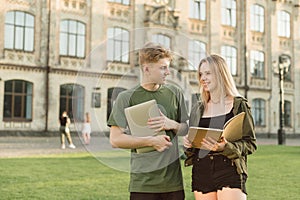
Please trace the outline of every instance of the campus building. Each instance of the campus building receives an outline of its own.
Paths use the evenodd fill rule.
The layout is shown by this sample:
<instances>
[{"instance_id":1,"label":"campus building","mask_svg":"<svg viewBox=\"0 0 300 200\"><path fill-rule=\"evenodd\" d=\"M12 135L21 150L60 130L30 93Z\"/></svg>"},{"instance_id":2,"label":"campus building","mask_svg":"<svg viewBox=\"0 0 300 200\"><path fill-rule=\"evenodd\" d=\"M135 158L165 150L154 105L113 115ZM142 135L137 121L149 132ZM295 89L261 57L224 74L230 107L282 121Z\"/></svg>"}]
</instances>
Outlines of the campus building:
<instances>
[{"instance_id":1,"label":"campus building","mask_svg":"<svg viewBox=\"0 0 300 200\"><path fill-rule=\"evenodd\" d=\"M85 112L90 112L92 120L92 132L109 131L106 122L118 93L139 83L140 73L137 55L138 50L147 41L159 42L172 50L175 55L167 82L174 84L183 89L189 111L197 98L199 92L196 68L201 58L210 53L220 54L226 59L241 94L247 98L252 108L257 134L275 134L282 124L287 134L300 134L300 0L187 0L183 1L167 0L0 0L0 133L15 132L39 132L45 134L59 130L58 119L62 111L67 110L73 121L71 129L75 131L81 127Z\"/></svg>"}]
</instances>

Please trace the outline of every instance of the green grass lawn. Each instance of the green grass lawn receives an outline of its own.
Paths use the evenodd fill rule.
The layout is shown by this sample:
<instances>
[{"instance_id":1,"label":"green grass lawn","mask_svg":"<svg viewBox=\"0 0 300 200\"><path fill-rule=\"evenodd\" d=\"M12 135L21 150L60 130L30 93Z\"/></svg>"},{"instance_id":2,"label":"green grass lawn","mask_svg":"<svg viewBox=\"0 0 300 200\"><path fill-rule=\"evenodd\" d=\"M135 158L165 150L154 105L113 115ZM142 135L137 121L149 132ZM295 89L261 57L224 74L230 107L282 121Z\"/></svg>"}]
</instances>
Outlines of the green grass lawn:
<instances>
[{"instance_id":1,"label":"green grass lawn","mask_svg":"<svg viewBox=\"0 0 300 200\"><path fill-rule=\"evenodd\" d=\"M0 159L0 199L7 200L18 199L43 200L41 199L50 200L58 199L65 200L90 200L94 199L109 200L124 200L128 199L128 189L129 174L112 168L103 164L91 154L87 153L81 153L79 154L51 155L52 156L17 158L5 158ZM247 182L248 200L272 200L299 199L300 193L300 171L300 147L282 146L273 146L260 146L256 153L248 157L249 174L249 178ZM183 172L185 183L186 199L193 199L190 185L191 179L191 167L183 168ZM124 159L124 165L126 165L126 159Z\"/></svg>"}]
</instances>

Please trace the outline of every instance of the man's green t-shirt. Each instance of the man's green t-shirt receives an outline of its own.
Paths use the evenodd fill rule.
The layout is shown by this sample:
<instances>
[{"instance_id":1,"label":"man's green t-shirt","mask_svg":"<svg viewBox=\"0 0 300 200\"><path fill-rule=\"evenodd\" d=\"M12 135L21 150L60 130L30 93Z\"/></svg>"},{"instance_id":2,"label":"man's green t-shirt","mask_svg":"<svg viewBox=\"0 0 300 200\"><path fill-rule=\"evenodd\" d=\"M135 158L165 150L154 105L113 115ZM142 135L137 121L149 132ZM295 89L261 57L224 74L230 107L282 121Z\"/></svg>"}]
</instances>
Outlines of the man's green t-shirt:
<instances>
[{"instance_id":1,"label":"man's green t-shirt","mask_svg":"<svg viewBox=\"0 0 300 200\"><path fill-rule=\"evenodd\" d=\"M155 151L147 153L137 154L133 149L131 155L131 169L129 189L130 192L144 192L157 193L177 191L183 189L183 185L182 174L179 156L178 139L173 131L166 131L167 135L169 135L173 144L171 147L163 152L159 152ZM172 85L166 85L161 85L159 89L155 91L148 91L139 85L129 90L120 93L117 98L107 124L110 126L118 126L124 128L128 127L124 111L125 108L145 102L155 98L159 107L163 114L169 118L178 122L186 122L188 119L188 115L183 94L180 89Z\"/></svg>"}]
</instances>

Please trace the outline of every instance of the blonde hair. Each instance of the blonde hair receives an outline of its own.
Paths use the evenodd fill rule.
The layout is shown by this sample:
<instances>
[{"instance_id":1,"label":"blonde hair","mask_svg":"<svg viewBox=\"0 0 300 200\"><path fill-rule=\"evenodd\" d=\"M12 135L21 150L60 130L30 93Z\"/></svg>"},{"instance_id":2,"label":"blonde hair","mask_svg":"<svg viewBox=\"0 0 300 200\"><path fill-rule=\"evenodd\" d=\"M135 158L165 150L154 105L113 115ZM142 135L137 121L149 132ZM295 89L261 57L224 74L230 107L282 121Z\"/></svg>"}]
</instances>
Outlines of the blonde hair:
<instances>
[{"instance_id":1,"label":"blonde hair","mask_svg":"<svg viewBox=\"0 0 300 200\"><path fill-rule=\"evenodd\" d=\"M198 79L200 87L200 97L205 107L210 99L210 95L209 91L204 91L201 83L200 70L201 67L203 63L207 63L209 65L212 72L215 75L216 79L215 79L217 86L218 93L220 94L221 101L225 100L221 98L227 96L241 96L237 89L233 78L231 73L230 72L226 62L225 59L220 56L216 54L213 54L201 60L198 69Z\"/></svg>"},{"instance_id":2,"label":"blonde hair","mask_svg":"<svg viewBox=\"0 0 300 200\"><path fill-rule=\"evenodd\" d=\"M139 62L140 66L141 66L146 63L156 63L161 59L165 58L169 58L171 62L172 58L172 55L170 50L163 47L162 45L149 42L150 43L146 43L143 48L139 50Z\"/></svg>"}]
</instances>

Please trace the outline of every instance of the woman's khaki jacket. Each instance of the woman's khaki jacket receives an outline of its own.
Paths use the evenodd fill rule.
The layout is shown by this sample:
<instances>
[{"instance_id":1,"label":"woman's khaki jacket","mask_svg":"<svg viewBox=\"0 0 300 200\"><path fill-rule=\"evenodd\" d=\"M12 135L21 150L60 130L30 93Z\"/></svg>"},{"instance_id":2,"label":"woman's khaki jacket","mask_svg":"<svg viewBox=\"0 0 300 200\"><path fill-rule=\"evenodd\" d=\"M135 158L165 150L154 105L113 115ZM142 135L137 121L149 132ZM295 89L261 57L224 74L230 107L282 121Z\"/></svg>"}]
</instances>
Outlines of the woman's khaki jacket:
<instances>
[{"instance_id":1,"label":"woman's khaki jacket","mask_svg":"<svg viewBox=\"0 0 300 200\"><path fill-rule=\"evenodd\" d=\"M245 112L245 115L243 127L243 135L242 139L234 142L228 142L225 146L224 150L221 154L227 157L232 160L235 164L237 168L237 172L240 174L247 174L247 155L251 154L257 149L256 142L253 119L251 114L251 110L246 99L242 97L235 97L233 105L233 115L237 115L238 113ZM200 118L202 117L204 111L204 107L202 103L198 102L193 108L190 115L189 124L191 126L198 126ZM193 156L197 156L192 152L194 152L192 148L188 148L186 152L187 158L185 161L185 166L189 166L193 164L192 162Z\"/></svg>"}]
</instances>

